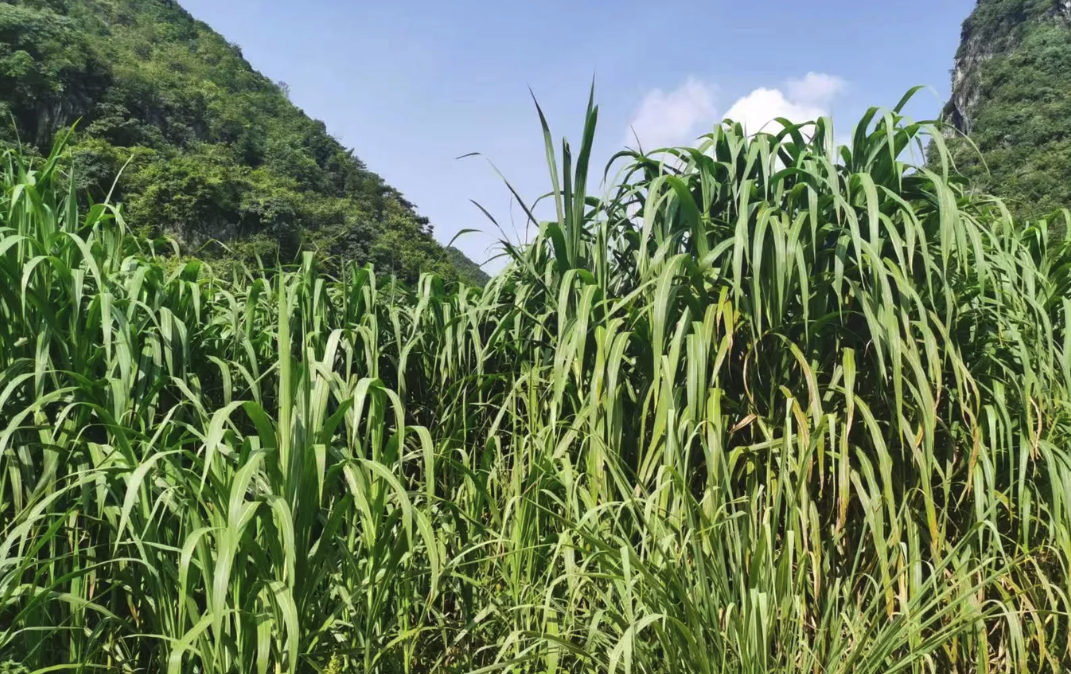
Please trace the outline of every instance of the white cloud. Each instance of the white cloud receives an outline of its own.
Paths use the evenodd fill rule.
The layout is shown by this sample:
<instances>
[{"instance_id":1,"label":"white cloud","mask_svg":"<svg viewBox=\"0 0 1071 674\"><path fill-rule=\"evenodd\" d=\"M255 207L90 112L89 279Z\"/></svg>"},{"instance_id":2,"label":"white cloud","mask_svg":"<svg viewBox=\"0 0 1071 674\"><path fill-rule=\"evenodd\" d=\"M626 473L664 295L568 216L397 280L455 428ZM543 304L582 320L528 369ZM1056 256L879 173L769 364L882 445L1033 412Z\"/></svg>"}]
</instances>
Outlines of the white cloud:
<instances>
[{"instance_id":1,"label":"white cloud","mask_svg":"<svg viewBox=\"0 0 1071 674\"><path fill-rule=\"evenodd\" d=\"M715 87L691 76L679 87L667 93L660 89L652 90L646 95L630 123L626 144L634 147L637 137L645 151L664 147L688 143L705 131L716 121Z\"/></svg>"},{"instance_id":2,"label":"white cloud","mask_svg":"<svg viewBox=\"0 0 1071 674\"><path fill-rule=\"evenodd\" d=\"M846 82L842 78L824 73L810 72L800 79L791 79L786 82L787 95L793 100L822 107L826 106L847 88Z\"/></svg>"},{"instance_id":3,"label":"white cloud","mask_svg":"<svg viewBox=\"0 0 1071 674\"><path fill-rule=\"evenodd\" d=\"M842 78L824 73L808 72L804 77L786 80L779 88L759 87L735 102L724 114L719 116L715 102L716 86L693 77L688 78L681 86L667 93L660 89L653 90L646 95L632 119L626 141L627 145L634 146L636 135L646 151L668 146L691 144L699 134L707 133L715 123L724 117L743 124L748 133L755 133L764 129L777 132L781 127L775 122L770 124L775 118L785 118L794 122L810 121L830 113L832 102L846 90L847 84Z\"/></svg>"},{"instance_id":4,"label":"white cloud","mask_svg":"<svg viewBox=\"0 0 1071 674\"><path fill-rule=\"evenodd\" d=\"M776 132L781 127L776 122L770 123L774 119L783 117L793 122L811 121L829 113L832 101L846 89L846 83L841 78L823 73L810 72L802 78L785 81L784 89L759 88L735 102L724 116L742 124L749 134L765 129Z\"/></svg>"},{"instance_id":5,"label":"white cloud","mask_svg":"<svg viewBox=\"0 0 1071 674\"><path fill-rule=\"evenodd\" d=\"M739 100L728 110L725 117L743 125L747 133L754 133L764 130L777 132L782 127L776 122L770 123L777 118L785 118L796 123L814 119L826 113L823 108L810 104L790 100L778 89L759 88Z\"/></svg>"}]
</instances>

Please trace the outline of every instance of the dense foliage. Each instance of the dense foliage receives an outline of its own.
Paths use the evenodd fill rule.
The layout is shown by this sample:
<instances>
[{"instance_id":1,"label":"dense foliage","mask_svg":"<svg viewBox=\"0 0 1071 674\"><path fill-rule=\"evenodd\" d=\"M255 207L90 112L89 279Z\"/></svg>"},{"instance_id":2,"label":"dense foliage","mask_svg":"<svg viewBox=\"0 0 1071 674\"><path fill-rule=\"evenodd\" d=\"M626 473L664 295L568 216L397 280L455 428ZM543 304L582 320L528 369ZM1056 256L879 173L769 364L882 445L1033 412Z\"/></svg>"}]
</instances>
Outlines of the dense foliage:
<instances>
[{"instance_id":1,"label":"dense foliage","mask_svg":"<svg viewBox=\"0 0 1071 674\"><path fill-rule=\"evenodd\" d=\"M77 186L98 201L104 200L126 166L111 200L125 204L127 218L134 227L162 231L178 237L194 249L211 239L227 241L231 252L250 259L257 253L272 257L278 247L284 260L293 260L301 249L375 265L413 283L423 271L482 284L487 278L477 267L444 250L433 238L431 226L398 191L389 186L287 99L285 90L253 70L237 49L170 0L0 0L0 115L15 122L0 125L0 140L48 149L56 131L80 119L74 157L80 164Z\"/></svg>"},{"instance_id":2,"label":"dense foliage","mask_svg":"<svg viewBox=\"0 0 1071 674\"><path fill-rule=\"evenodd\" d=\"M1014 212L1027 218L1048 217L1054 210L1071 206L1071 4L1065 0L979 0L977 7L964 24L962 45L957 55L957 72L950 115L971 142L951 142L957 164L979 191L1000 195ZM957 98L964 109L955 110Z\"/></svg>"},{"instance_id":3,"label":"dense foliage","mask_svg":"<svg viewBox=\"0 0 1071 674\"><path fill-rule=\"evenodd\" d=\"M1070 665L1071 457L1071 247L1012 219L995 199L962 194L941 154L932 169L903 164L904 147L933 133L893 112L866 114L848 147L835 147L829 120L750 138L730 122L716 127L702 147L619 156L623 171L604 200L587 193L588 158L597 110L590 108L581 151L556 157L546 131L555 218L482 290L424 275L414 288L382 282L370 268L350 264L330 276L309 253L298 268L221 278L194 261L172 268L107 205L82 212L58 161L4 156L0 221L0 656L33 671L66 663L123 672L727 672L870 673L1065 672Z\"/></svg>"}]
</instances>

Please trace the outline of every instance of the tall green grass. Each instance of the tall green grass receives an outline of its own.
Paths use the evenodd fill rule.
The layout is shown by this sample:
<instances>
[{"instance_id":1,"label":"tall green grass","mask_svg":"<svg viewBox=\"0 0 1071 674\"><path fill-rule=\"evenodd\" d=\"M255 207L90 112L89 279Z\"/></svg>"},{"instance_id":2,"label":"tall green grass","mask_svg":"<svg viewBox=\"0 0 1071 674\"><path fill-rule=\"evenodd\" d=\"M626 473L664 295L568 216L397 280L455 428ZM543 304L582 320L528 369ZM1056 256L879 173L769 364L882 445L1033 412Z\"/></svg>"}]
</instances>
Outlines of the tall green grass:
<instances>
[{"instance_id":1,"label":"tall green grass","mask_svg":"<svg viewBox=\"0 0 1071 674\"><path fill-rule=\"evenodd\" d=\"M829 119L750 137L730 122L718 126L696 147L616 156L605 193L596 195L588 165L597 112L590 104L581 148L557 152L544 120L554 217L523 248L503 244L513 261L484 288L445 285L432 275L408 289L351 264L332 277L310 255L288 269L251 268L229 279L134 236L110 203L79 208L62 143L46 162L7 152L0 168L0 654L32 671L203 672L678 672L725 673L1064 672L1070 666L1071 456L1070 248L1046 237L1046 224L1014 223L998 201L965 194L934 130L892 111L869 111L847 146L837 147ZM902 158L931 139L937 144L931 166L909 166Z\"/></svg>"}]
</instances>

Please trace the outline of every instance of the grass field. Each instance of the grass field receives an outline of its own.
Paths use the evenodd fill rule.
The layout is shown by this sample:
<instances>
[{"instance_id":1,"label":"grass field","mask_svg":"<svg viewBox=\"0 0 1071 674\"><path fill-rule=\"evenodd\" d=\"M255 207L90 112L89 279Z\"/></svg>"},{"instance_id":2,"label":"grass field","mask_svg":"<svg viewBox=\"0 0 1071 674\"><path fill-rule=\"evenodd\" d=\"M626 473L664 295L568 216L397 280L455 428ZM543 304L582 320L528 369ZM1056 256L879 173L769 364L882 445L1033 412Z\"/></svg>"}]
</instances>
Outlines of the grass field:
<instances>
[{"instance_id":1,"label":"grass field","mask_svg":"<svg viewBox=\"0 0 1071 674\"><path fill-rule=\"evenodd\" d=\"M1071 329L1071 247L1047 238L1045 223L1014 223L998 201L964 192L934 130L891 111L867 113L846 147L836 147L830 120L751 137L727 122L696 147L616 157L606 186L588 166L597 110L591 106L578 152L546 136L553 221L533 225L533 238L485 288L448 285L429 275L411 289L350 263L331 273L309 254L287 269L262 264L228 278L158 242L136 238L111 204L78 205L62 143L46 162L7 152L0 172L0 661L32 671L222 672L648 672L841 674L1064 672L1071 666ZM936 141L929 165L909 166L906 149Z\"/></svg>"}]
</instances>

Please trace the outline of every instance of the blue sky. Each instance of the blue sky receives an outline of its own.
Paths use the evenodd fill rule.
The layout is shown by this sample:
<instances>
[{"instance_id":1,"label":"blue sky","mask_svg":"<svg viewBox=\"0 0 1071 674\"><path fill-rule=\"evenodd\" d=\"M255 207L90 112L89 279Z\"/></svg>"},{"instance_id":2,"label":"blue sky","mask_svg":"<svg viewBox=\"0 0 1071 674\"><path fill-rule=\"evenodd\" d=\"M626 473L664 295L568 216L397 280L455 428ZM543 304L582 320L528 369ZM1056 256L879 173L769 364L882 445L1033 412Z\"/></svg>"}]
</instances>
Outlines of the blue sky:
<instances>
[{"instance_id":1,"label":"blue sky","mask_svg":"<svg viewBox=\"0 0 1071 674\"><path fill-rule=\"evenodd\" d=\"M829 112L843 137L869 105L893 106L908 88L919 83L934 88L920 94L908 112L917 119L936 117L949 89L949 73L962 24L975 0L900 0L894 4L865 0L724 0L684 3L590 0L528 2L479 0L380 2L329 0L179 0L184 7L242 48L246 58L267 77L289 83L291 99L412 201L434 224L437 238L445 242L463 228L481 228L486 233L463 236L456 244L479 263L495 255L494 243L501 235L468 200L477 200L492 212L514 240L523 234L524 220L486 160L455 158L476 151L493 161L529 201L545 192L548 184L541 131L527 88L532 87L557 138L564 135L578 143L588 88L594 75L600 115L595 151L599 179L606 159L637 132L645 146L688 142L730 113L753 128L775 114L800 118Z\"/></svg>"}]
</instances>

